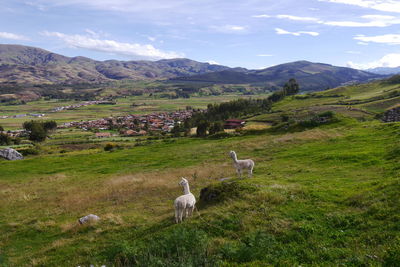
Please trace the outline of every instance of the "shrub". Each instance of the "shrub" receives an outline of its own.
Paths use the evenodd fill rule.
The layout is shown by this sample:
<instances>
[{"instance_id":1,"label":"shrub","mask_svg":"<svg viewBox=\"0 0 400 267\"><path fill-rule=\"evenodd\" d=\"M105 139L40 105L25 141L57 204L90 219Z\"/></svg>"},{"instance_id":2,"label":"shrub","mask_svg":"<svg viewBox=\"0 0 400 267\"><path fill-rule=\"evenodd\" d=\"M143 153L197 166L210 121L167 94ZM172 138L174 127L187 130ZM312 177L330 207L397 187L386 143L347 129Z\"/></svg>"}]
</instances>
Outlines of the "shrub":
<instances>
[{"instance_id":1,"label":"shrub","mask_svg":"<svg viewBox=\"0 0 400 267\"><path fill-rule=\"evenodd\" d=\"M236 182L222 182L222 183L211 185L202 189L201 188L199 206L203 206L205 205L212 204L224 201L228 199L241 197L243 193L257 191L257 189L253 186Z\"/></svg>"},{"instance_id":2,"label":"shrub","mask_svg":"<svg viewBox=\"0 0 400 267\"><path fill-rule=\"evenodd\" d=\"M114 143L107 143L104 148L104 151L112 151L116 149L117 147L118 146Z\"/></svg>"},{"instance_id":3,"label":"shrub","mask_svg":"<svg viewBox=\"0 0 400 267\"><path fill-rule=\"evenodd\" d=\"M10 136L4 133L0 133L0 145L10 145L12 140Z\"/></svg>"},{"instance_id":4,"label":"shrub","mask_svg":"<svg viewBox=\"0 0 400 267\"><path fill-rule=\"evenodd\" d=\"M22 149L17 151L23 155L23 156L34 155L38 155L40 152L38 148L30 147L32 148Z\"/></svg>"},{"instance_id":5,"label":"shrub","mask_svg":"<svg viewBox=\"0 0 400 267\"><path fill-rule=\"evenodd\" d=\"M231 134L223 131L221 131L216 133L215 133L209 136L208 138L213 139L219 139L226 138L234 136L234 135Z\"/></svg>"}]
</instances>

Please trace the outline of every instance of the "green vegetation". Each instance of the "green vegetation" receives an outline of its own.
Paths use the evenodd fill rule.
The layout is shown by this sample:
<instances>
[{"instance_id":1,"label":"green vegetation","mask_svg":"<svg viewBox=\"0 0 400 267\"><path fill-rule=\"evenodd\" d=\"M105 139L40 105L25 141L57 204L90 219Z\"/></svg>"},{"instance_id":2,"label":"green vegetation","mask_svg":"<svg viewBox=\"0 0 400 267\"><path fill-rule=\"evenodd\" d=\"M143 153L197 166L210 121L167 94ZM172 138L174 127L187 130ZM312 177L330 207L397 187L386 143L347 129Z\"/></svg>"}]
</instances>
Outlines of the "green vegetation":
<instances>
[{"instance_id":1,"label":"green vegetation","mask_svg":"<svg viewBox=\"0 0 400 267\"><path fill-rule=\"evenodd\" d=\"M34 120L30 121L24 122L23 127L29 134L29 140L34 141L41 142L45 140L48 135L49 131L54 131L57 127L57 123L54 121L32 121Z\"/></svg>"},{"instance_id":2,"label":"green vegetation","mask_svg":"<svg viewBox=\"0 0 400 267\"><path fill-rule=\"evenodd\" d=\"M332 266L396 266L400 259L400 199L398 195L400 188L400 123L383 123L375 119L378 112L363 109L361 104L345 104L352 99L370 99L370 104L390 99L372 100L395 89L396 85L378 82L365 85L356 85L313 94L289 96L270 106L272 112L251 117L251 123L268 122L274 126L262 130L252 129L231 134L219 131L219 124L210 124L215 133L208 138L143 137L139 138L112 137L104 139L93 139L93 133L66 129L51 134L51 138L36 146L23 142L21 150L29 150L24 161L0 161L0 266L87 266L91 264L113 266ZM173 222L173 200L183 192L177 183L182 176L187 177L198 202L198 210L192 218L178 225ZM228 154L229 150L236 150L239 159L252 158L256 164L253 178L237 179ZM99 223L80 226L77 219L90 213L101 216Z\"/></svg>"}]
</instances>

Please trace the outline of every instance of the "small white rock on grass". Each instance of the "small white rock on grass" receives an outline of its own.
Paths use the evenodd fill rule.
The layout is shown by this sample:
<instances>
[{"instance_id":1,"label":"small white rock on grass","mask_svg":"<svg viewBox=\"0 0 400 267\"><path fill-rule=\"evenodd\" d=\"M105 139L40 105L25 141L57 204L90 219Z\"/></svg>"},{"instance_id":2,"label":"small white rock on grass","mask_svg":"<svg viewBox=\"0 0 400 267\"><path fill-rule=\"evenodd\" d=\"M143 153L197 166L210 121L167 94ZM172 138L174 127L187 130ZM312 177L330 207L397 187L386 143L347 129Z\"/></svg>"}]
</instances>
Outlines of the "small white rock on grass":
<instances>
[{"instance_id":1,"label":"small white rock on grass","mask_svg":"<svg viewBox=\"0 0 400 267\"><path fill-rule=\"evenodd\" d=\"M92 214L88 214L90 215L87 215L79 219L78 221L81 225L84 224L91 222L96 222L100 220L100 217L96 215Z\"/></svg>"}]
</instances>

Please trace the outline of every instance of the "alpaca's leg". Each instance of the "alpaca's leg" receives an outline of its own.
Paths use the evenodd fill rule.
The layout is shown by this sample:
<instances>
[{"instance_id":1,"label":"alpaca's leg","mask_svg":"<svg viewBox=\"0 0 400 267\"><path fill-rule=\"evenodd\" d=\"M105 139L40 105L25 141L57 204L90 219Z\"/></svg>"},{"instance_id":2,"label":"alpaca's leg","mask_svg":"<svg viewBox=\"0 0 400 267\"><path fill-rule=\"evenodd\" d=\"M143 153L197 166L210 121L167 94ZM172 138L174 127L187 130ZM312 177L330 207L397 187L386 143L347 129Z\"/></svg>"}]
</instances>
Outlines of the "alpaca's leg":
<instances>
[{"instance_id":1,"label":"alpaca's leg","mask_svg":"<svg viewBox=\"0 0 400 267\"><path fill-rule=\"evenodd\" d=\"M191 209L190 216L192 216L193 212L195 208L195 207L194 205Z\"/></svg>"},{"instance_id":2,"label":"alpaca's leg","mask_svg":"<svg viewBox=\"0 0 400 267\"><path fill-rule=\"evenodd\" d=\"M252 177L253 173L253 166L251 166L248 171L249 175L249 177Z\"/></svg>"},{"instance_id":3,"label":"alpaca's leg","mask_svg":"<svg viewBox=\"0 0 400 267\"><path fill-rule=\"evenodd\" d=\"M241 178L241 169L239 168L237 168L236 171L239 178Z\"/></svg>"},{"instance_id":4,"label":"alpaca's leg","mask_svg":"<svg viewBox=\"0 0 400 267\"><path fill-rule=\"evenodd\" d=\"M191 217L194 209L194 205L193 207L189 207L188 210L188 217Z\"/></svg>"},{"instance_id":5,"label":"alpaca's leg","mask_svg":"<svg viewBox=\"0 0 400 267\"><path fill-rule=\"evenodd\" d=\"M179 207L175 207L175 222L178 223L179 223Z\"/></svg>"},{"instance_id":6,"label":"alpaca's leg","mask_svg":"<svg viewBox=\"0 0 400 267\"><path fill-rule=\"evenodd\" d=\"M185 210L182 208L179 210L179 221L182 222L183 218L183 214Z\"/></svg>"}]
</instances>

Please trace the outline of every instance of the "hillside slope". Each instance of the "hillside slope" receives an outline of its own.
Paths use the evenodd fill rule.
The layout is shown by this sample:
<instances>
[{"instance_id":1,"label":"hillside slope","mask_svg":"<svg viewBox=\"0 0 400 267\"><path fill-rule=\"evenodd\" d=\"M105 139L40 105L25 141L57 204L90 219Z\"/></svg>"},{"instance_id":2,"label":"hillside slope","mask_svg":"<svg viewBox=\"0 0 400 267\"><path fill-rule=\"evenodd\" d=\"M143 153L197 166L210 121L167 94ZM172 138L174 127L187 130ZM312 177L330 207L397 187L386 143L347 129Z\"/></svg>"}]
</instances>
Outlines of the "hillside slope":
<instances>
[{"instance_id":1,"label":"hillside slope","mask_svg":"<svg viewBox=\"0 0 400 267\"><path fill-rule=\"evenodd\" d=\"M306 61L298 61L270 67L262 70L225 70L223 71L178 78L178 80L193 81L199 81L221 83L265 83L271 87L280 87L291 78L295 78L301 86L301 90L306 91L320 91L329 88L333 88L348 83L365 82L370 80L384 77L384 76L350 68L340 67L319 63L314 63Z\"/></svg>"},{"instance_id":2,"label":"hillside slope","mask_svg":"<svg viewBox=\"0 0 400 267\"><path fill-rule=\"evenodd\" d=\"M146 79L153 79L170 78L180 76L185 76L223 70L228 69L228 67L197 62L189 59L173 59L154 61L119 61L115 60L101 61L97 61L83 57L67 57L38 48L18 45L6 45L0 44L0 83L38 84L43 83L100 83L114 80L129 79L139 80Z\"/></svg>"},{"instance_id":3,"label":"hillside slope","mask_svg":"<svg viewBox=\"0 0 400 267\"><path fill-rule=\"evenodd\" d=\"M119 149L106 153L102 147L111 140L97 141L89 139L88 133L80 137L69 130L59 132L41 146L46 148L37 156L28 156L25 160L12 162L0 161L0 265L7 266L86 266L90 265L125 266L379 266L397 266L400 261L400 199L398 195L400 188L399 170L400 156L400 123L381 123L368 113L358 113L344 104L334 104L341 100L371 100L371 97L384 96L388 90L396 90L396 78L369 84L332 89L325 92L289 97L275 104L271 114L284 122L296 124L300 107L308 118L319 112L334 111L336 120L329 124L314 125L308 124L301 129L281 128L250 132L244 135L220 139L196 138L177 138L151 139L140 141L116 139ZM181 224L174 224L173 200L183 192L177 183L183 175L189 179L191 190L198 199L197 210L193 217ZM228 154L229 150L236 150L239 159L250 158L256 162L253 178L237 179ZM98 215L103 219L97 224L78 226L77 218L91 213ZM335 107L344 107L337 115ZM199 194L205 187L202 201Z\"/></svg>"}]
</instances>

